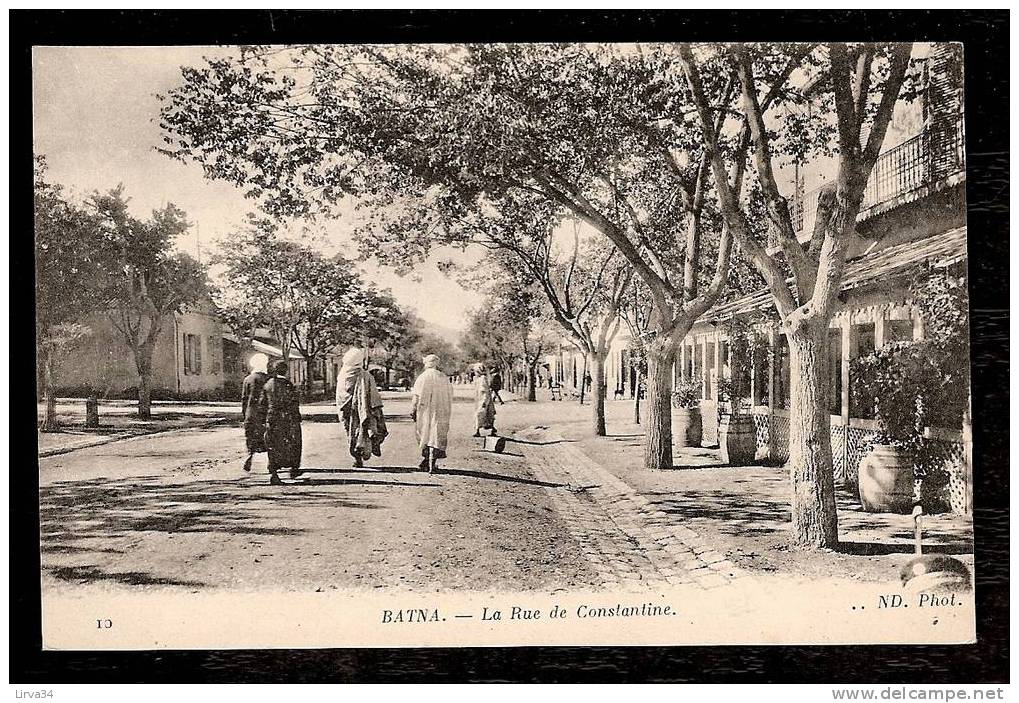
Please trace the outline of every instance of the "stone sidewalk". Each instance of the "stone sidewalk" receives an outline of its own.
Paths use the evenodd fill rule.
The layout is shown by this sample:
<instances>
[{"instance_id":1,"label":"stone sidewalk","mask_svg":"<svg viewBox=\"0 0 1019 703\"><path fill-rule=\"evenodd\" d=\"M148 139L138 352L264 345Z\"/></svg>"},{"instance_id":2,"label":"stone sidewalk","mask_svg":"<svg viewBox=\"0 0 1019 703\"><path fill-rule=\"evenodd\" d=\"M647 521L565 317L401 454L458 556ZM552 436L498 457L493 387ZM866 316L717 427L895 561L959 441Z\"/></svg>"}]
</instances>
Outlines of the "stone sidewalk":
<instances>
[{"instance_id":1,"label":"stone sidewalk","mask_svg":"<svg viewBox=\"0 0 1019 703\"><path fill-rule=\"evenodd\" d=\"M660 588L664 585L692 585L708 589L726 585L737 579L750 578L747 574L701 539L697 533L681 524L676 524L676 518L657 508L628 485L591 460L570 442L541 426L518 433L511 441L526 455L536 479L568 488L547 488L555 508L569 526L570 533L604 581L603 586L636 590Z\"/></svg>"}]
</instances>

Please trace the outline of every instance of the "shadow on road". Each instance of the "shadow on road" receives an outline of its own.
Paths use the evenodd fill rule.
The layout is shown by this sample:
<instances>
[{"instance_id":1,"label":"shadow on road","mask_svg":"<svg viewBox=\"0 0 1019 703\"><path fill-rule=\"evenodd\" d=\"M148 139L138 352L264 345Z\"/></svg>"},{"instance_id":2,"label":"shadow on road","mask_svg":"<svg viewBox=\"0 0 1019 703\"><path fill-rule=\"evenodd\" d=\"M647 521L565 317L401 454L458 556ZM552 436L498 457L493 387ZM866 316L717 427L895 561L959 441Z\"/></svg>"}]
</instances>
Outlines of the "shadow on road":
<instances>
[{"instance_id":1,"label":"shadow on road","mask_svg":"<svg viewBox=\"0 0 1019 703\"><path fill-rule=\"evenodd\" d=\"M889 543L842 541L835 550L844 554L858 556L865 556L899 554L911 554L915 551L913 545L908 543ZM924 545L923 550L925 554L970 554L973 550L970 544L951 543L953 544L938 544Z\"/></svg>"},{"instance_id":2,"label":"shadow on road","mask_svg":"<svg viewBox=\"0 0 1019 703\"><path fill-rule=\"evenodd\" d=\"M455 475L483 479L492 480L550 488L562 488L565 484L545 482L534 479L491 473L480 471L450 468L444 467L439 467L438 474Z\"/></svg>"},{"instance_id":3,"label":"shadow on road","mask_svg":"<svg viewBox=\"0 0 1019 703\"><path fill-rule=\"evenodd\" d=\"M550 488L561 488L565 485L521 477L474 470L460 469L440 465L434 475L451 475L529 485ZM379 466L360 469L302 468L301 471L306 474L313 473L348 474L360 473L369 475L391 473L398 474L413 473L428 476L428 472L420 468ZM418 487L440 486L440 484L359 479L313 479L304 482L311 485L373 484ZM300 485L303 478L299 476L291 485ZM287 476L285 471L282 475Z\"/></svg>"},{"instance_id":4,"label":"shadow on road","mask_svg":"<svg viewBox=\"0 0 1019 703\"><path fill-rule=\"evenodd\" d=\"M208 585L202 582L160 577L144 572L107 572L90 565L88 566L77 566L55 567L49 571L53 577L65 581L79 583L92 583L100 581L114 581L118 583L129 585L159 585L197 587L202 587Z\"/></svg>"},{"instance_id":5,"label":"shadow on road","mask_svg":"<svg viewBox=\"0 0 1019 703\"><path fill-rule=\"evenodd\" d=\"M431 483L393 481L388 481L364 479L346 479L342 478L326 479L313 478L305 479L299 477L292 483L286 483L287 486L348 485L373 485L392 486L417 487L441 487L441 484Z\"/></svg>"},{"instance_id":6,"label":"shadow on road","mask_svg":"<svg viewBox=\"0 0 1019 703\"><path fill-rule=\"evenodd\" d=\"M154 475L119 479L102 478L57 482L40 489L40 514L42 569L57 579L76 582L83 581L112 580L132 584L199 586L203 584L131 571L126 573L101 572L94 564L70 565L65 560L70 556L85 559L92 555L125 553L108 547L111 539L135 540L154 533L171 535L193 533L247 535L298 535L306 530L286 526L285 515L290 507L322 506L331 508L374 509L380 506L368 502L351 500L334 491L306 490L282 490L246 477L235 481L203 480L169 484Z\"/></svg>"},{"instance_id":7,"label":"shadow on road","mask_svg":"<svg viewBox=\"0 0 1019 703\"><path fill-rule=\"evenodd\" d=\"M543 441L526 440L513 437L504 437L508 443L514 443L532 446L545 446L566 443L574 443L575 440L563 439L558 439Z\"/></svg>"}]
</instances>

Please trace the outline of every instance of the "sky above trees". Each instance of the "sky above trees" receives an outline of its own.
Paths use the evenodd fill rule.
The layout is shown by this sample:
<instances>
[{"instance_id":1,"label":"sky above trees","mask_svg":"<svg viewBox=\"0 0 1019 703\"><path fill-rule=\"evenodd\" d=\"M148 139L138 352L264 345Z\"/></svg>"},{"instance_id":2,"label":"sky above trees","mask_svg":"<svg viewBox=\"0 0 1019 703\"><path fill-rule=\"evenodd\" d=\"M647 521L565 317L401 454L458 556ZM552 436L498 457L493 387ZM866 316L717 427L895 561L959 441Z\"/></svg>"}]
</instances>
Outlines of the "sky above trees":
<instances>
[{"instance_id":1,"label":"sky above trees","mask_svg":"<svg viewBox=\"0 0 1019 703\"><path fill-rule=\"evenodd\" d=\"M243 223L244 214L255 207L234 185L205 178L199 166L168 159L153 149L162 145L157 118L159 106L156 96L180 83L180 66L204 64L203 57L230 56L236 48L194 47L37 47L33 55L34 151L47 157L51 181L64 185L71 196L83 197L96 190L105 191L122 182L131 197L131 214L142 218L171 201L187 212L194 226L178 247L207 261L217 242ZM439 272L435 263L452 258L466 264L477 259L476 253L440 252L414 271L414 276L400 277L392 270L368 261L361 266L377 285L391 288L397 300L443 330L463 330L469 310L481 305L481 295ZM315 239L326 254L340 253L352 259L357 253L349 234L358 221L351 208L351 219L323 223ZM911 120L903 115L893 122L886 146L900 140L897 127ZM828 165L825 159L806 168L808 180L822 175ZM791 180L791 169L780 169L779 180Z\"/></svg>"},{"instance_id":2,"label":"sky above trees","mask_svg":"<svg viewBox=\"0 0 1019 703\"><path fill-rule=\"evenodd\" d=\"M160 142L157 95L178 83L181 65L201 64L203 56L215 56L229 52L217 47L39 47L34 50L33 71L34 152L47 156L50 180L65 185L71 196L84 197L96 190L105 191L121 182L131 197L131 214L142 218L171 201L188 213L192 223L198 223L178 246L190 254L197 255L200 236L202 260L207 262L216 242L244 222L244 214L254 207L233 185L205 179L199 166L171 160L153 150ZM424 320L449 330L464 329L468 310L481 304L480 296L443 275L432 262L417 268L413 277L401 277L368 261L361 266L377 285L391 288L398 302L415 310ZM316 238L326 253L357 254L342 223L325 223Z\"/></svg>"}]
</instances>

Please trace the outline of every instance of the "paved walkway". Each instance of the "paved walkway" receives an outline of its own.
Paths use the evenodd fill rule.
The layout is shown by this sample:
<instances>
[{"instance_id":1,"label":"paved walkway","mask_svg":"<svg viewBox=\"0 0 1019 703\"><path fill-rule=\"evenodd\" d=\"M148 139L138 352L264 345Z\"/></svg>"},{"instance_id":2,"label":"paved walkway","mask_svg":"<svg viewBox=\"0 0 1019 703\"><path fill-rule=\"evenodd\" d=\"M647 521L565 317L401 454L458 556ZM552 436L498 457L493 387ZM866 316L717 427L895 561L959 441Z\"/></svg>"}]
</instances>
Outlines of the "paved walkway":
<instances>
[{"instance_id":1,"label":"paved walkway","mask_svg":"<svg viewBox=\"0 0 1019 703\"><path fill-rule=\"evenodd\" d=\"M568 491L549 489L551 501L569 528L570 535L581 545L582 550L607 587L656 589L664 585L693 584L707 589L722 586L748 575L704 542L698 534L655 506L622 481L591 460L570 442L542 428L520 432L515 439L530 463L535 478L550 485L566 484Z\"/></svg>"}]
</instances>

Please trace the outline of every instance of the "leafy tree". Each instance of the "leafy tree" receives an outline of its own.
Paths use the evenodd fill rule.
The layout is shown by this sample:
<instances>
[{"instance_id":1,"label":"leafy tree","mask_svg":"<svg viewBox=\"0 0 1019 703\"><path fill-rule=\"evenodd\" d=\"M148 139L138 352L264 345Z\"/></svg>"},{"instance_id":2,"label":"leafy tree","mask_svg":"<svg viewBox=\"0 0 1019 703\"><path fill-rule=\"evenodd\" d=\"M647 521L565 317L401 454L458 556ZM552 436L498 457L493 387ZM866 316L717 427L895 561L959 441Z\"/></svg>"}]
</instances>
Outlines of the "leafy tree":
<instances>
[{"instance_id":1,"label":"leafy tree","mask_svg":"<svg viewBox=\"0 0 1019 703\"><path fill-rule=\"evenodd\" d=\"M413 312L405 311L399 325L394 325L390 334L377 342L372 350L372 357L379 359L386 370L386 385L391 383L390 375L393 370L402 371L409 375L415 367L417 362L416 355L425 330L424 322Z\"/></svg>"},{"instance_id":2,"label":"leafy tree","mask_svg":"<svg viewBox=\"0 0 1019 703\"><path fill-rule=\"evenodd\" d=\"M310 370L327 353L342 344L354 344L367 348L393 338L405 323L404 315L391 295L365 282L353 262L338 256L327 258L304 242L283 238L278 221L250 216L247 227L233 233L224 243L223 253L214 260L223 267L222 281L216 292L218 309L240 336L251 338L258 327L269 328L286 358L293 346L304 358ZM306 376L306 389L311 390L311 373Z\"/></svg>"},{"instance_id":3,"label":"leafy tree","mask_svg":"<svg viewBox=\"0 0 1019 703\"><path fill-rule=\"evenodd\" d=\"M680 47L681 60L700 125L704 147L709 156L724 222L768 285L789 343L792 395L790 409L790 469L793 486L793 543L813 547L835 547L838 538L827 392L827 332L840 290L846 255L871 171L879 154L907 70L911 49L909 44L876 45L832 43L803 53L802 47L744 46ZM789 53L794 57L811 57L821 92L817 107L805 117L784 118L785 131L825 133L835 127L839 169L835 183L820 195L815 228L806 242L798 241L787 199L781 194L775 173L775 161L789 146L777 138L766 119L759 84L761 77L754 59L763 52ZM728 63L739 78L739 108L744 113L753 145L755 173L766 206L768 231L777 241L780 254L772 254L756 236L745 206L727 178L727 162L716 127L718 104L704 81L713 79L719 57ZM704 63L711 62L712 71L703 71Z\"/></svg>"},{"instance_id":4,"label":"leafy tree","mask_svg":"<svg viewBox=\"0 0 1019 703\"><path fill-rule=\"evenodd\" d=\"M536 383L538 367L545 355L557 347L561 334L557 334L557 328L542 314L543 298L534 285L514 285L504 279L495 283L486 296L484 305L470 316L468 326L460 340L460 351L468 362L482 362L511 370L518 361L522 364L526 378L526 400L532 402L536 401Z\"/></svg>"},{"instance_id":5,"label":"leafy tree","mask_svg":"<svg viewBox=\"0 0 1019 703\"><path fill-rule=\"evenodd\" d=\"M319 255L309 256L294 292L295 308L299 313L299 319L292 331L292 343L305 359L309 370L305 377L305 390L310 392L312 381L311 371L325 354L341 344L356 341L357 331L372 321L377 301L373 291L365 289L352 263L338 257L327 259Z\"/></svg>"},{"instance_id":6,"label":"leafy tree","mask_svg":"<svg viewBox=\"0 0 1019 703\"><path fill-rule=\"evenodd\" d=\"M499 219L486 222L486 241L499 242L480 268L480 277L502 280L501 288L532 286L543 294L547 303L544 307L572 345L585 357L585 373L590 371L595 392L592 406L594 433L603 437L606 433L605 410L606 391L605 364L609 349L620 328L619 310L634 269L611 246L600 238L581 237L579 220L571 218L561 223L547 216L538 223L525 219L532 209L525 208L508 217L505 212ZM558 242L565 235L573 240L565 244ZM584 396L582 385L581 402Z\"/></svg>"},{"instance_id":7,"label":"leafy tree","mask_svg":"<svg viewBox=\"0 0 1019 703\"><path fill-rule=\"evenodd\" d=\"M670 371L678 344L695 320L717 300L727 280L733 237L709 211L711 179L673 48L665 46L627 47L580 45L475 45L376 47L307 46L288 50L245 48L239 58L212 61L203 69L184 69L184 84L167 95L161 115L169 156L200 161L210 176L243 184L268 212L303 215L334 212L335 203L348 191L387 204L429 199L442 205L442 222L465 215L473 241L483 240L507 203L524 203L536 215L552 207L574 214L605 237L650 289L654 303L649 343L651 420L644 464L652 468L671 466ZM399 247L399 256L410 260L426 252L432 234L445 230L423 219L421 228L377 228L372 251L387 243ZM765 58L761 66L773 85L765 104L784 95L780 89L798 62ZM746 134L723 144L734 153L733 183L742 183ZM720 101L736 89L731 71L720 71L711 88Z\"/></svg>"},{"instance_id":8,"label":"leafy tree","mask_svg":"<svg viewBox=\"0 0 1019 703\"><path fill-rule=\"evenodd\" d=\"M143 221L129 215L123 189L119 187L106 194L96 194L92 199L110 255L106 263L107 296L111 303L107 314L131 351L139 377L138 400L138 416L144 419L151 416L151 380L153 351L166 321L176 312L207 299L208 287L204 268L189 255L172 251L173 243L189 226L184 212L172 204L153 211L150 219Z\"/></svg>"},{"instance_id":9,"label":"leafy tree","mask_svg":"<svg viewBox=\"0 0 1019 703\"><path fill-rule=\"evenodd\" d=\"M636 387L634 395L634 424L641 424L641 414L640 403L647 373L647 340L649 333L649 325L654 310L652 298L648 287L638 280L633 280L624 296L620 314L630 333L630 341L628 352L630 368L636 371Z\"/></svg>"},{"instance_id":10,"label":"leafy tree","mask_svg":"<svg viewBox=\"0 0 1019 703\"><path fill-rule=\"evenodd\" d=\"M46 165L44 157L36 157L34 169L34 221L36 280L36 342L43 367L43 388L46 399L46 413L41 429L52 430L58 426L53 383L54 372L62 352L89 333L89 329L80 322L90 314L103 309L106 301L104 287L107 244L95 215L87 209L74 204L65 197L60 186L46 181Z\"/></svg>"},{"instance_id":11,"label":"leafy tree","mask_svg":"<svg viewBox=\"0 0 1019 703\"><path fill-rule=\"evenodd\" d=\"M246 226L230 234L223 242L222 252L212 260L223 267L216 303L223 316L240 336L251 337L259 326L267 328L279 344L284 358L288 358L297 326L306 321L303 307L306 280L305 273L317 268L320 258L316 252L301 242L283 238L278 221L249 215Z\"/></svg>"}]
</instances>

